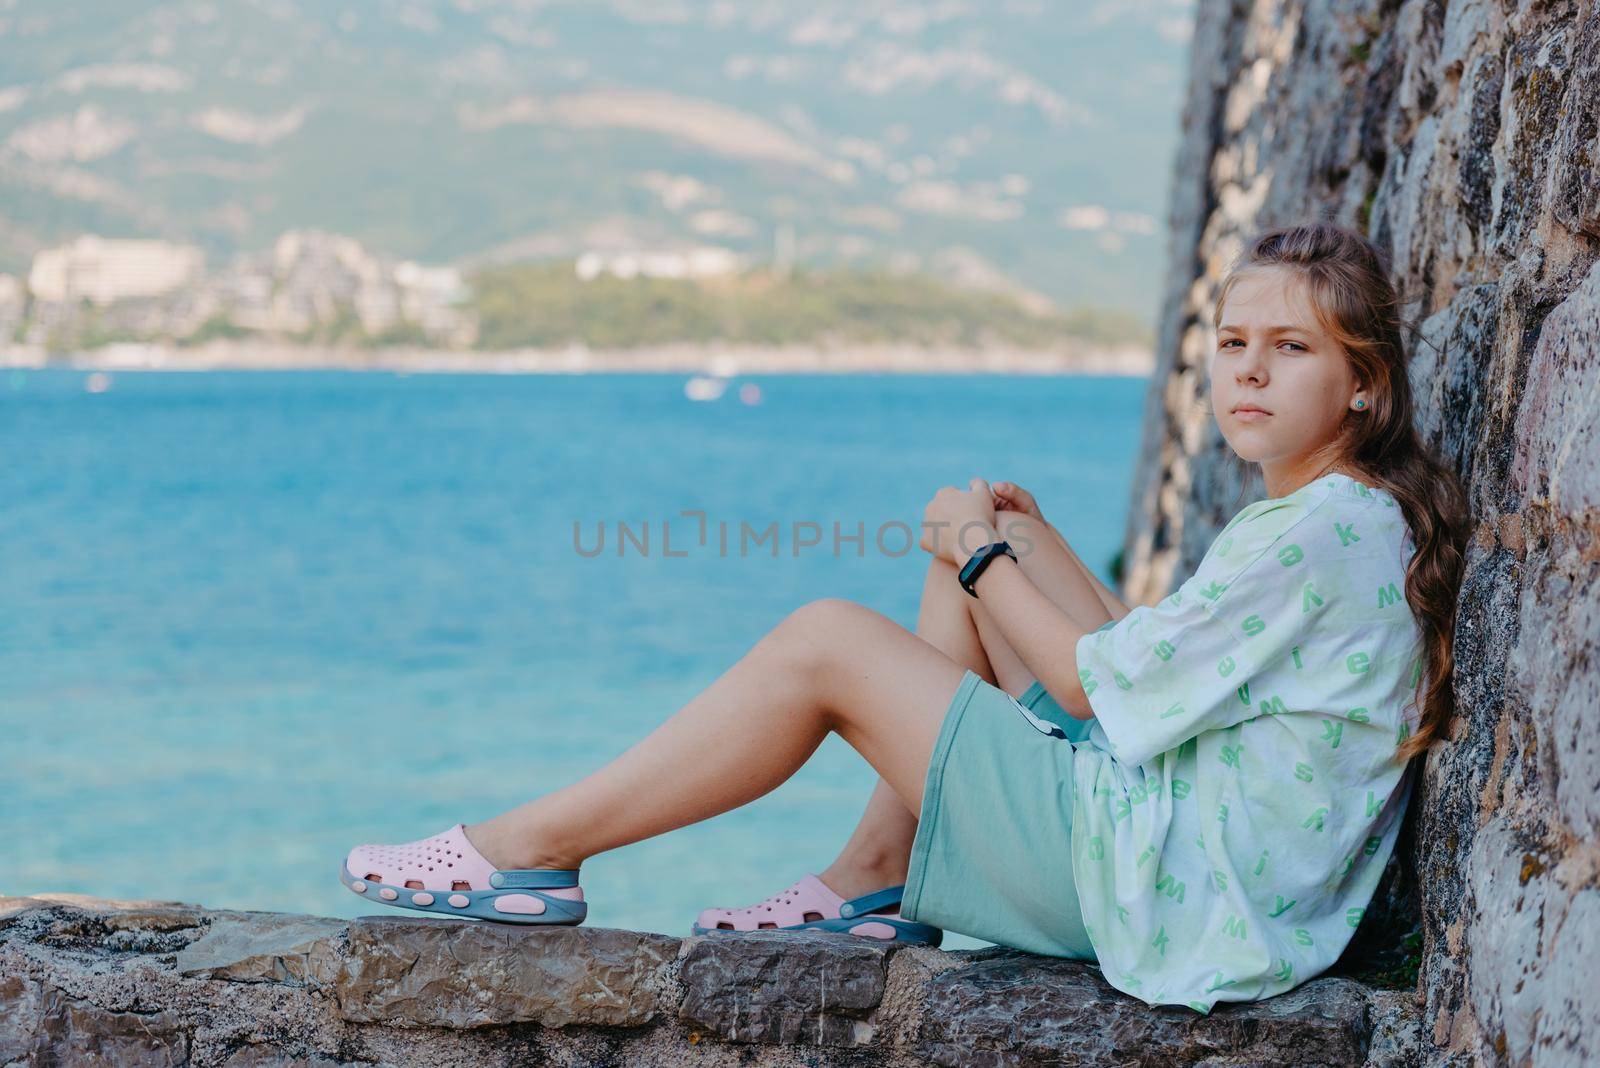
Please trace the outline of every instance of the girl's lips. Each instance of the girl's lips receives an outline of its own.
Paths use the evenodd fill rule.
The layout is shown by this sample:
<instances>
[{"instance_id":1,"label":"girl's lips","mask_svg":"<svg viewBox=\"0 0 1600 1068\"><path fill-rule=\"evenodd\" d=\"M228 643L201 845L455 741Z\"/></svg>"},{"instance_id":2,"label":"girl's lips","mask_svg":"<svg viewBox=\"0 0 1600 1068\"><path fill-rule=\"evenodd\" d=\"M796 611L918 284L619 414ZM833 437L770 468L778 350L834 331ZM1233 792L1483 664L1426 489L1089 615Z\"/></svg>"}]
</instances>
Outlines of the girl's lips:
<instances>
[{"instance_id":1,"label":"girl's lips","mask_svg":"<svg viewBox=\"0 0 1600 1068\"><path fill-rule=\"evenodd\" d=\"M1242 408L1233 412L1234 418L1244 421L1256 421L1271 417L1271 413L1252 408Z\"/></svg>"}]
</instances>

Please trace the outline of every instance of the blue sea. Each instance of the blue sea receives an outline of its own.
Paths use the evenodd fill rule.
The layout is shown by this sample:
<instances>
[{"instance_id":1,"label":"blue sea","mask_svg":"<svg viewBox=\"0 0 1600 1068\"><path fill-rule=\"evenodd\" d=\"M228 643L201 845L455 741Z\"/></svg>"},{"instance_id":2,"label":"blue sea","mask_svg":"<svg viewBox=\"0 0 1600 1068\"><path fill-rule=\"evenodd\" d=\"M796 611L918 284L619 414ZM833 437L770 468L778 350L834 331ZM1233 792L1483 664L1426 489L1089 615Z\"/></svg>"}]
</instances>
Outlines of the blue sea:
<instances>
[{"instance_id":1,"label":"blue sea","mask_svg":"<svg viewBox=\"0 0 1600 1068\"><path fill-rule=\"evenodd\" d=\"M984 375L739 376L718 400L689 400L683 375L398 375L382 373L8 371L0 373L0 833L7 844L0 893L62 891L351 917L375 911L336 878L344 852L359 842L402 842L492 815L598 769L692 698L797 606L821 596L855 599L912 628L928 557L890 523L915 528L933 491L975 476L1022 483L1103 580L1123 535L1147 379ZM856 822L877 775L844 741L831 736L793 779L748 806L585 862L591 924L685 935L701 907L747 905L829 864ZM780 536L740 555L739 524ZM832 546L832 524L867 539ZM983 944L953 935L947 947Z\"/></svg>"}]
</instances>

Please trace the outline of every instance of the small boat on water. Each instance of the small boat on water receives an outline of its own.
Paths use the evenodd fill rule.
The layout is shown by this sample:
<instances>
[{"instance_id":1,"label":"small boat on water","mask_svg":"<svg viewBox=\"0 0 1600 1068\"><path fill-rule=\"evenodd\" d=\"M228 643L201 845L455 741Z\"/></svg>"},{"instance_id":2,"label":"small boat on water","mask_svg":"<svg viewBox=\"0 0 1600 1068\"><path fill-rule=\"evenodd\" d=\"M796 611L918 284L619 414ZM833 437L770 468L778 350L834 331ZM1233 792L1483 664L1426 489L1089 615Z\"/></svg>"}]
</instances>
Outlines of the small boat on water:
<instances>
[{"instance_id":1,"label":"small boat on water","mask_svg":"<svg viewBox=\"0 0 1600 1068\"><path fill-rule=\"evenodd\" d=\"M719 399L723 395L728 383L728 379L701 375L694 375L687 380L684 387L685 394L690 400L699 401L710 401Z\"/></svg>"}]
</instances>

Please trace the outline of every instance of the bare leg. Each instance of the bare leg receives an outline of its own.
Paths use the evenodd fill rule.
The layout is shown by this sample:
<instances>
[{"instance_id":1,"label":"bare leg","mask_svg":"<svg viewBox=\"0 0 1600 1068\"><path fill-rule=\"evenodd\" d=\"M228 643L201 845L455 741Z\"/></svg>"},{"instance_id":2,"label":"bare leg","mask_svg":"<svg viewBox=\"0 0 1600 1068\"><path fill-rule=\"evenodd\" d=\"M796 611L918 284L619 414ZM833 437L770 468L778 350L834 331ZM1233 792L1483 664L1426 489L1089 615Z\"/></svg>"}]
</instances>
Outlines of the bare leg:
<instances>
[{"instance_id":1,"label":"bare leg","mask_svg":"<svg viewBox=\"0 0 1600 1068\"><path fill-rule=\"evenodd\" d=\"M831 729L871 762L907 809L919 810L926 770L944 713L963 675L963 668L925 641L879 613L849 601L825 598L797 609L697 697L613 761L579 781L466 830L470 841L499 868L576 868L589 856L703 820L763 796L797 771Z\"/></svg>"},{"instance_id":2,"label":"bare leg","mask_svg":"<svg viewBox=\"0 0 1600 1068\"><path fill-rule=\"evenodd\" d=\"M1019 697L1034 678L978 603L959 587L954 566L935 558L926 573L916 633L958 663ZM818 877L847 899L905 881L918 820L880 777L875 786L862 817L837 859ZM1120 620L1130 609L1092 575L1065 540L1021 513L1002 511L996 518L1002 537L1019 522L1026 524L1026 534L1036 550L1020 563L1031 580L1065 610L1093 615L1097 624L1104 621L1102 611ZM1084 595L1087 588L1099 602L1099 608Z\"/></svg>"},{"instance_id":3,"label":"bare leg","mask_svg":"<svg viewBox=\"0 0 1600 1068\"><path fill-rule=\"evenodd\" d=\"M1101 582L1082 562L1065 538L1052 529L1046 529L1045 534L1062 547L1072 562L1094 589L1103 606L1110 614L1112 618L1121 620L1132 609L1121 600L1119 596ZM996 522L1007 523L1011 522L1021 513L1007 512L1000 512Z\"/></svg>"},{"instance_id":4,"label":"bare leg","mask_svg":"<svg viewBox=\"0 0 1600 1068\"><path fill-rule=\"evenodd\" d=\"M818 875L821 880L847 899L905 881L918 820L881 777L877 781L859 823L834 862ZM947 655L952 661L994 683L994 676L968 606L975 601L958 585L955 566L935 557L926 572L915 633Z\"/></svg>"}]
</instances>

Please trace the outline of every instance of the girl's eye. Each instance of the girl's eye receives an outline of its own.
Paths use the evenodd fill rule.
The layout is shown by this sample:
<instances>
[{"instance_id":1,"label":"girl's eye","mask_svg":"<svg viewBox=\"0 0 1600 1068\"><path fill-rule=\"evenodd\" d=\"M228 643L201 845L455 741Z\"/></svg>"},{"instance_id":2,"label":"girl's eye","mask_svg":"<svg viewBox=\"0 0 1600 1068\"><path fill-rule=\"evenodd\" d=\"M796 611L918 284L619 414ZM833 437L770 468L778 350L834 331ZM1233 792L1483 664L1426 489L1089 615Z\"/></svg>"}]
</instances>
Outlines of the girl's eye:
<instances>
[{"instance_id":1,"label":"girl's eye","mask_svg":"<svg viewBox=\"0 0 1600 1068\"><path fill-rule=\"evenodd\" d=\"M1219 348L1225 348L1234 343L1244 344L1237 338L1230 338L1221 342ZM1299 343L1291 341L1281 342L1284 344L1294 346L1297 351L1309 351L1305 346Z\"/></svg>"}]
</instances>

